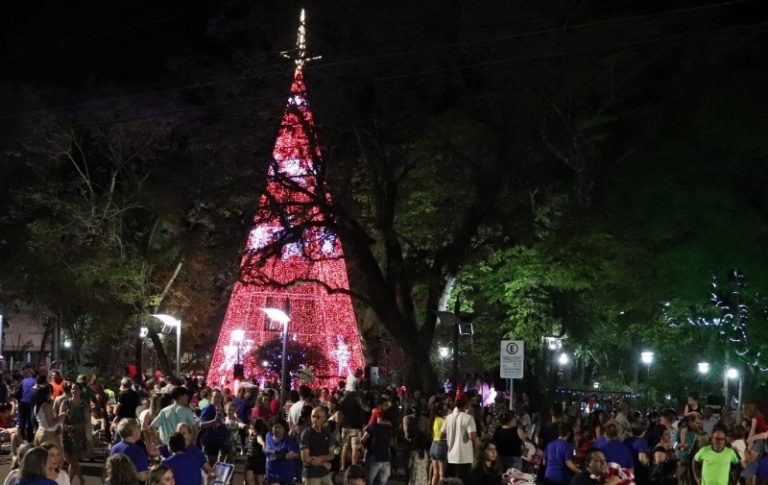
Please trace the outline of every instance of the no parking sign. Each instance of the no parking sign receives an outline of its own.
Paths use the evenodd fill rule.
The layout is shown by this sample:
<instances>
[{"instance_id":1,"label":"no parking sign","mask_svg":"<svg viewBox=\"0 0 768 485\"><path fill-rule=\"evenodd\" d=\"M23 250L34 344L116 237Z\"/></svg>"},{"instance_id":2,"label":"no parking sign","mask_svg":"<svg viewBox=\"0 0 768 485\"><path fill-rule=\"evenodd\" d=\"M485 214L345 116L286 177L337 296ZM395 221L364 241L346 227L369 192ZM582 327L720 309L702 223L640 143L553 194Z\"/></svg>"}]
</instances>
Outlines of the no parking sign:
<instances>
[{"instance_id":1,"label":"no parking sign","mask_svg":"<svg viewBox=\"0 0 768 485\"><path fill-rule=\"evenodd\" d=\"M522 379L524 374L524 341L516 340L502 340L500 347L500 377L507 379Z\"/></svg>"}]
</instances>

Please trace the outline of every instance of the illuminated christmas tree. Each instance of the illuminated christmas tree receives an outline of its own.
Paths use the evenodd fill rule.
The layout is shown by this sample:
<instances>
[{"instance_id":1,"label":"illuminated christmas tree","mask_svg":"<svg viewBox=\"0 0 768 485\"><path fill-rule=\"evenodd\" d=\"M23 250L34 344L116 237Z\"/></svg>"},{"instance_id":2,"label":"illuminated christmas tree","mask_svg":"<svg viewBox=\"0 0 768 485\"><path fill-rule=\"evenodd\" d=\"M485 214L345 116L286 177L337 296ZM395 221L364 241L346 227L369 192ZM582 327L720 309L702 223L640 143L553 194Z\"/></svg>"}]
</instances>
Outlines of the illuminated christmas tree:
<instances>
[{"instance_id":1,"label":"illuminated christmas tree","mask_svg":"<svg viewBox=\"0 0 768 485\"><path fill-rule=\"evenodd\" d=\"M350 297L347 270L340 241L332 229L333 219L327 215L332 201L324 181L321 156L314 129L314 120L308 104L302 66L311 59L306 52L304 11L302 11L296 50L283 54L293 59L296 65L291 91L274 148L265 191L261 196L240 268L240 278L234 285L207 379L208 385L218 387L233 382L236 363L246 379L268 379L280 371L281 361L276 359L258 361L255 350L282 337L284 326L269 317L263 309L283 309L290 318L286 332L292 347L300 346L323 355L322 364L313 366L313 386L331 386L364 364L360 338ZM290 352L290 358L298 359L301 353Z\"/></svg>"}]
</instances>

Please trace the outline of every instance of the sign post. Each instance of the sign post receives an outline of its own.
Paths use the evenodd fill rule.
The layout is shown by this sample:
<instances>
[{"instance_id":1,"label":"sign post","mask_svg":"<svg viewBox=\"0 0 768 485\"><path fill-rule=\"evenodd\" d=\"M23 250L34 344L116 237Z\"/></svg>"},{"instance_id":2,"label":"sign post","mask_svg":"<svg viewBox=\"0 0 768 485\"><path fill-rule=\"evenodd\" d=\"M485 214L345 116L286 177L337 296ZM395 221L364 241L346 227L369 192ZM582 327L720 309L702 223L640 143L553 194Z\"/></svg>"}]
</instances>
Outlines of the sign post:
<instances>
[{"instance_id":1,"label":"sign post","mask_svg":"<svg viewBox=\"0 0 768 485\"><path fill-rule=\"evenodd\" d=\"M522 379L524 375L524 341L518 340L502 340L500 346L500 377L509 380L509 388L510 396L509 409L513 410L513 379Z\"/></svg>"}]
</instances>

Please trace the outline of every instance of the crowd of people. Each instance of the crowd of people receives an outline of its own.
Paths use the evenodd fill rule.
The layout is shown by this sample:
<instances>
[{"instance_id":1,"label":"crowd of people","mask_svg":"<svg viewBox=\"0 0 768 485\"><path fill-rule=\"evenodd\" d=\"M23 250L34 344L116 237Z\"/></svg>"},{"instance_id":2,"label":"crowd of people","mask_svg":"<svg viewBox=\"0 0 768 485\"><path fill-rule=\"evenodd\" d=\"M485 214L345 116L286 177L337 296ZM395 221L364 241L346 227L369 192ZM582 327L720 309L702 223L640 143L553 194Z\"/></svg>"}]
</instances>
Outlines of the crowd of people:
<instances>
[{"instance_id":1,"label":"crowd of people","mask_svg":"<svg viewBox=\"0 0 768 485\"><path fill-rule=\"evenodd\" d=\"M85 483L79 462L101 455L106 459L101 483L112 485L147 483L154 485L213 483L217 466L244 461L246 485L303 483L329 485L334 483L384 485L396 474L410 485L498 485L531 483L584 485L593 484L725 485L739 481L746 485L762 484L768 480L768 462L762 447L768 435L768 426L755 405L745 405L738 422L728 408L703 407L693 393L683 408L633 412L628 401L590 409L595 404L557 402L542 416L524 395L512 403L499 394L490 405L483 405L483 392L468 386L456 393L427 396L400 388L372 388L359 370L330 390L297 386L282 403L276 390L243 383L232 389L207 388L191 377L184 382L122 377L112 390L95 376L82 375L69 382L59 371L39 372L30 366L0 382L0 441L10 443L14 462L5 484L64 485Z\"/></svg>"}]
</instances>

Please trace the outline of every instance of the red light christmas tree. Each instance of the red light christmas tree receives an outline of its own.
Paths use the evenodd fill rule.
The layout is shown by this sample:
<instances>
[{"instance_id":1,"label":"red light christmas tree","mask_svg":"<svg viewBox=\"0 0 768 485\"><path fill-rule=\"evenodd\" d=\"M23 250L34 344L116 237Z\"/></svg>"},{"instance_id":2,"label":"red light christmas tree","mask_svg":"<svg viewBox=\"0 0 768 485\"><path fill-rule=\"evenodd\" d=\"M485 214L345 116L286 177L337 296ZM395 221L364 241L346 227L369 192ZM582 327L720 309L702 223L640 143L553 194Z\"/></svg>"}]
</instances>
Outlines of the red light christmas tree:
<instances>
[{"instance_id":1,"label":"red light christmas tree","mask_svg":"<svg viewBox=\"0 0 768 485\"><path fill-rule=\"evenodd\" d=\"M208 374L207 385L214 387L230 386L234 378L235 364L241 364L245 379L267 379L281 368L281 362L258 362L254 351L266 343L282 337L283 327L268 317L264 308L284 308L290 318L287 333L289 340L317 349L323 354L324 364L314 369L312 386L333 386L364 363L360 337L350 297L347 270L340 241L331 228L333 221L321 210L332 202L322 177L321 155L314 130L314 120L307 101L302 67L309 59L306 49L304 14L302 10L296 49L285 55L294 59L296 66L291 91L273 151L273 160L268 171L265 192L261 196L240 268L240 279L235 283Z\"/></svg>"}]
</instances>

